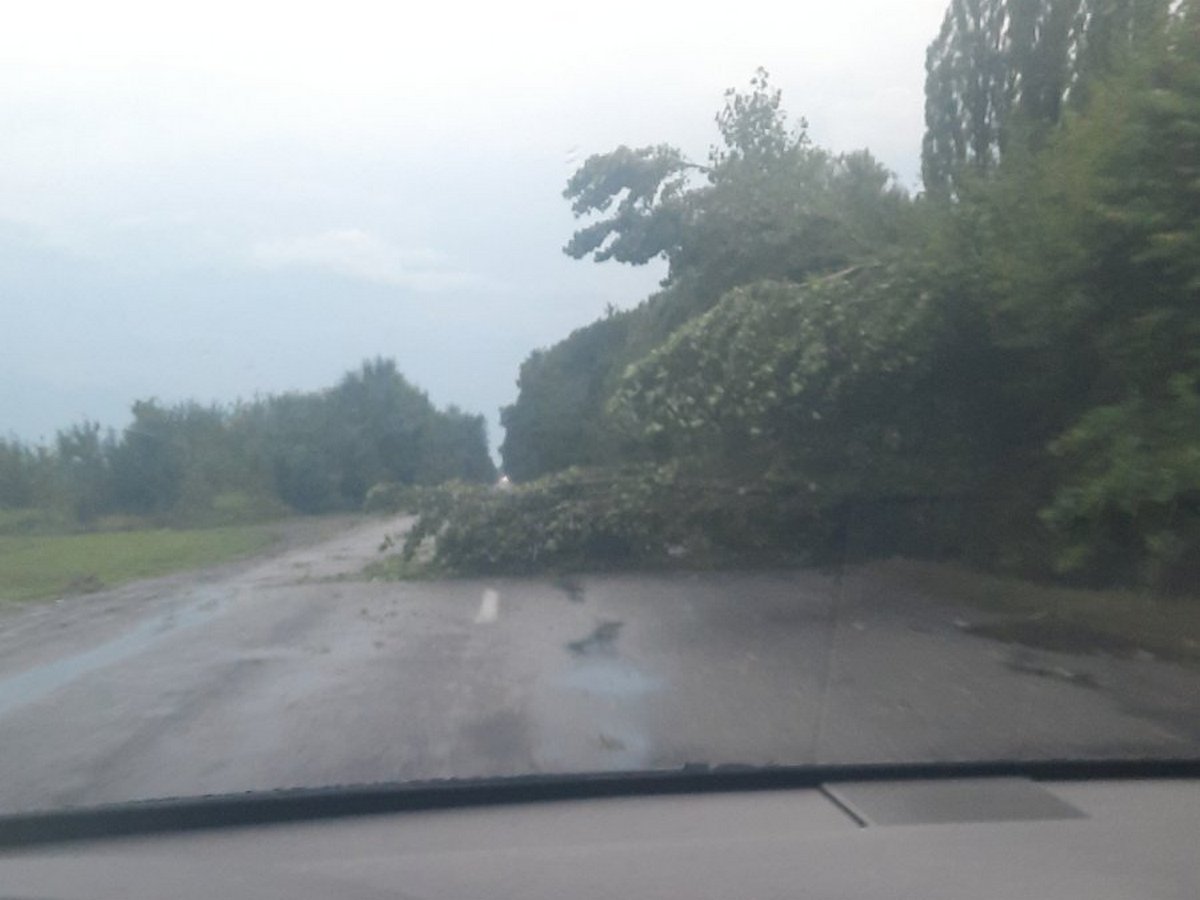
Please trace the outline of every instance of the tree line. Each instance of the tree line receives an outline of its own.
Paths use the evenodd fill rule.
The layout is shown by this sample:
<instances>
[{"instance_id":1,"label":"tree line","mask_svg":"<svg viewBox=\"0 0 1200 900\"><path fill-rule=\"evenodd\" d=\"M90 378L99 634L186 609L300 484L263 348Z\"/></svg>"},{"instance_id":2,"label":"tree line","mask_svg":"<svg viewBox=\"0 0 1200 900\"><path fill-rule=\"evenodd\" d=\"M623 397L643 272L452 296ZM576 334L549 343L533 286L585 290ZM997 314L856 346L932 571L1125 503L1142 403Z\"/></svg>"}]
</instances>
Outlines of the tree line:
<instances>
[{"instance_id":1,"label":"tree line","mask_svg":"<svg viewBox=\"0 0 1200 900\"><path fill-rule=\"evenodd\" d=\"M52 510L68 523L89 524L105 516L128 515L168 522L204 522L274 514L290 510L313 513L360 508L369 489L377 483L436 484L452 479L488 482L495 477L482 416L467 414L452 406L442 411L399 373L393 360L375 359L346 374L336 386L319 392L282 394L227 406L183 402L170 406L148 399L132 405L133 421L119 433L88 421L60 430L51 446L34 446L14 439L0 440L0 508Z\"/></svg>"},{"instance_id":2,"label":"tree line","mask_svg":"<svg viewBox=\"0 0 1200 900\"><path fill-rule=\"evenodd\" d=\"M953 498L962 552L1017 570L1187 588L1200 576L1200 2L1186 0L953 0L927 55L924 191L913 197L866 151L838 155L812 144L804 121L787 117L780 93L761 70L746 91L730 91L716 120L720 141L702 163L665 144L594 155L570 179L564 195L584 223L564 248L569 255L637 265L659 257L669 263L662 289L634 309L611 314L524 361L516 402L502 411L504 469L517 480L531 480L575 466L671 465L716 480L806 488L816 504L867 507L879 500Z\"/></svg>"}]
</instances>

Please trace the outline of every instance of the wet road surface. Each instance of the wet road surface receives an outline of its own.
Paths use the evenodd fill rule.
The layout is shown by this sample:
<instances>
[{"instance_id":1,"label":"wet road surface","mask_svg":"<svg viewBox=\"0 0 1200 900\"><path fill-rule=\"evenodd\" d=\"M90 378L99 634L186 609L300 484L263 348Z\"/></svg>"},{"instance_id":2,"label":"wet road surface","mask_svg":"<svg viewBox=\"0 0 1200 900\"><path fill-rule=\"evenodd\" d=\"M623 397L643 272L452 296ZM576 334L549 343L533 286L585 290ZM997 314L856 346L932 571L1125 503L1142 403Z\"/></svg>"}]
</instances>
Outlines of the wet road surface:
<instances>
[{"instance_id":1,"label":"wet road surface","mask_svg":"<svg viewBox=\"0 0 1200 900\"><path fill-rule=\"evenodd\" d=\"M691 762L772 764L1094 756L1200 755L1200 672L1162 661L1050 652L978 637L964 628L981 614L906 593L869 568L839 577L807 572L645 574L395 583L364 581L359 574L400 520L359 520L325 541L280 552L270 558L0 613L0 812L165 796L428 778L671 767Z\"/></svg>"}]
</instances>

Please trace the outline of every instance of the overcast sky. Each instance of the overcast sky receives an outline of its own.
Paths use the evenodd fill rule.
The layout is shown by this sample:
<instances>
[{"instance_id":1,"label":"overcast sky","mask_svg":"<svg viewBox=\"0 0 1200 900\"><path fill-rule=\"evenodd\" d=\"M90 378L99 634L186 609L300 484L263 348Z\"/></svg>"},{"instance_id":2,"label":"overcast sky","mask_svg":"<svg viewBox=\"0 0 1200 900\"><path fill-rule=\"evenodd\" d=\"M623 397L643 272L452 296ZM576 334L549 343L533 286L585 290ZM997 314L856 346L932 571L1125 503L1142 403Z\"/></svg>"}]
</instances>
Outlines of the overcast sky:
<instances>
[{"instance_id":1,"label":"overcast sky","mask_svg":"<svg viewBox=\"0 0 1200 900\"><path fill-rule=\"evenodd\" d=\"M795 0L787 4L527 3L196 2L184 13L163 2L43 2L6 11L0 50L0 432L38 441L85 417L121 428L133 399L228 401L261 393L328 386L366 357L388 356L437 402L486 413L498 444L498 406L513 400L520 360L601 314L606 305L633 306L653 289L663 270L571 261L560 252L575 225L561 192L568 175L587 155L625 144L674 143L700 159L716 136L712 120L727 86L744 87L759 64L769 69L790 114L807 117L815 142L839 151L867 146L909 185L916 185L922 124L923 59L948 0Z\"/></svg>"}]
</instances>

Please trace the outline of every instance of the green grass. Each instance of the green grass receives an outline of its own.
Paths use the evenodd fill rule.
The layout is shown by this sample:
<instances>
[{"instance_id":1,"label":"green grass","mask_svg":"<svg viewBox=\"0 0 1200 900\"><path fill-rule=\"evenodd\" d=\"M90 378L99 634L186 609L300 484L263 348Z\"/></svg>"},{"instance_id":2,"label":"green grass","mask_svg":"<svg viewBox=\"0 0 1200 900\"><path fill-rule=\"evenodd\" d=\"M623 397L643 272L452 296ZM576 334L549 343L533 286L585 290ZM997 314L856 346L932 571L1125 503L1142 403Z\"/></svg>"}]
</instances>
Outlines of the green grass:
<instances>
[{"instance_id":1,"label":"green grass","mask_svg":"<svg viewBox=\"0 0 1200 900\"><path fill-rule=\"evenodd\" d=\"M208 565L254 554L277 540L276 528L261 524L185 530L161 529L49 535L14 534L0 535L0 603L30 600L101 589L130 581Z\"/></svg>"},{"instance_id":2,"label":"green grass","mask_svg":"<svg viewBox=\"0 0 1200 900\"><path fill-rule=\"evenodd\" d=\"M1192 665L1200 665L1200 596L1164 598L1133 590L1095 590L1040 584L1016 578L979 573L961 565L895 560L880 566L886 580L910 586L933 598L965 603L992 614L992 620L970 629L976 633L1004 640L1068 652L1097 652L1119 656L1132 656L1141 652Z\"/></svg>"}]
</instances>

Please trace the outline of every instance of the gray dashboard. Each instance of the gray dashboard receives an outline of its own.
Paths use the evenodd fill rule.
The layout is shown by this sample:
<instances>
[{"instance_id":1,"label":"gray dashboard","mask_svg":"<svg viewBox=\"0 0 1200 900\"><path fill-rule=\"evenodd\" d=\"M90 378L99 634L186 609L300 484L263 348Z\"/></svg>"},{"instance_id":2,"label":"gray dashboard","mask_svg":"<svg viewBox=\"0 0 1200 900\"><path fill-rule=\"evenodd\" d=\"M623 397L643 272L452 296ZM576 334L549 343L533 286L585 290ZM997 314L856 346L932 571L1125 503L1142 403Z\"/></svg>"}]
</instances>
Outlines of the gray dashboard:
<instances>
[{"instance_id":1,"label":"gray dashboard","mask_svg":"<svg viewBox=\"0 0 1200 900\"><path fill-rule=\"evenodd\" d=\"M1039 782L1015 777L828 784L805 788L668 796L599 798L394 813L150 835L44 843L0 849L0 897L75 900L140 900L144 898L364 898L511 898L515 900L618 898L725 900L736 898L848 898L1137 900L1144 898L1200 899L1200 780L1182 779Z\"/></svg>"}]
</instances>

